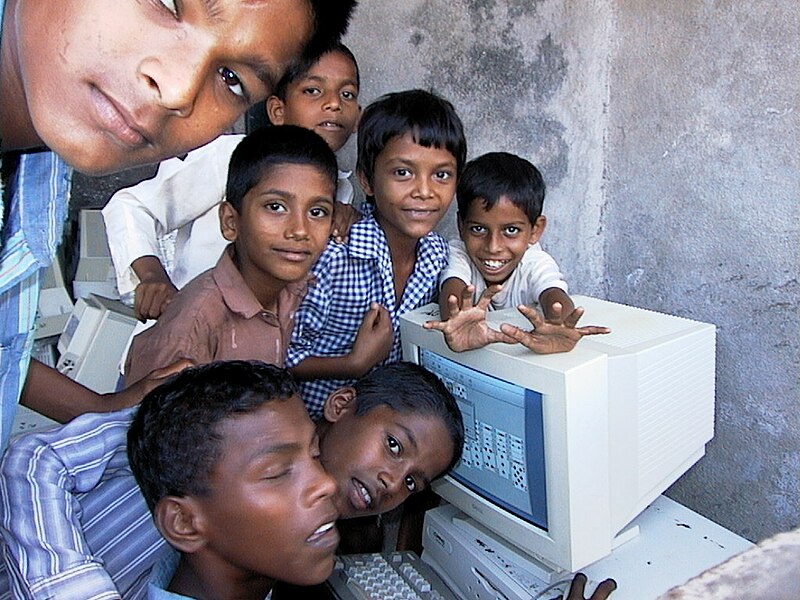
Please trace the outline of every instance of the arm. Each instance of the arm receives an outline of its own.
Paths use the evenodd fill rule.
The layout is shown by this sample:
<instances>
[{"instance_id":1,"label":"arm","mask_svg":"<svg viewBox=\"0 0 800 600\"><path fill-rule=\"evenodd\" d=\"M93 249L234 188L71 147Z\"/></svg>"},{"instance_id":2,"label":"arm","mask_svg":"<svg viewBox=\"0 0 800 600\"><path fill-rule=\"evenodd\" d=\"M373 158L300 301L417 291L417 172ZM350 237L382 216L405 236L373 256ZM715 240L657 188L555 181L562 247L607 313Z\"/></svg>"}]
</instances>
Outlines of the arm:
<instances>
[{"instance_id":1,"label":"arm","mask_svg":"<svg viewBox=\"0 0 800 600\"><path fill-rule=\"evenodd\" d=\"M548 321L556 321L560 322L560 319L570 317L575 308L573 303L566 291L556 287L552 287L543 291L539 296L538 300L545 317ZM560 305L557 309L555 307L556 303Z\"/></svg>"},{"instance_id":2,"label":"arm","mask_svg":"<svg viewBox=\"0 0 800 600\"><path fill-rule=\"evenodd\" d=\"M334 204L333 223L331 231L331 238L338 243L344 243L347 241L349 232L352 225L362 218L363 215L351 204L337 201Z\"/></svg>"},{"instance_id":3,"label":"arm","mask_svg":"<svg viewBox=\"0 0 800 600\"><path fill-rule=\"evenodd\" d=\"M131 268L136 275L140 282L135 289L135 298L134 309L136 317L143 322L149 319L157 319L178 291L166 271L159 258L155 256L142 256L131 262Z\"/></svg>"},{"instance_id":4,"label":"arm","mask_svg":"<svg viewBox=\"0 0 800 600\"><path fill-rule=\"evenodd\" d=\"M464 293L468 286L462 279L455 277L450 277L443 282L440 289L439 301L440 311L440 317L442 321L447 321L451 316L454 306L451 302L451 297L456 299L455 308L460 308L463 304ZM470 304L474 291L474 286L470 292Z\"/></svg>"},{"instance_id":5,"label":"arm","mask_svg":"<svg viewBox=\"0 0 800 600\"><path fill-rule=\"evenodd\" d=\"M121 295L132 293L140 281L131 265L136 259L144 256L159 257L158 237L181 227L197 218L219 202L224 196L229 158L235 147L244 136L238 135L225 135L188 154L184 160L176 158L162 162L155 177L128 188L117 191L103 210L110 250L117 275L118 287Z\"/></svg>"},{"instance_id":6,"label":"arm","mask_svg":"<svg viewBox=\"0 0 800 600\"><path fill-rule=\"evenodd\" d=\"M146 393L161 383L163 379L191 364L187 361L177 361L165 368L153 371L134 386L118 393L98 394L56 370L36 360L31 360L25 385L22 392L20 403L54 420L64 423L81 414L92 412L110 412L137 404Z\"/></svg>"},{"instance_id":7,"label":"arm","mask_svg":"<svg viewBox=\"0 0 800 600\"><path fill-rule=\"evenodd\" d=\"M292 374L301 381L319 378L357 379L366 374L370 369L388 356L393 344L393 330L390 316L386 308L376 303L372 303L360 326L350 352L342 356L309 356L291 368Z\"/></svg>"},{"instance_id":8,"label":"arm","mask_svg":"<svg viewBox=\"0 0 800 600\"><path fill-rule=\"evenodd\" d=\"M127 428L134 410L105 415L87 415L63 427L22 436L11 443L0 466L0 496L2 511L4 553L13 587L26 591L26 597L82 600L98 597L110 600L120 597L112 580L84 540L80 519L81 509L75 495L95 488L109 469L127 465L125 451Z\"/></svg>"}]
</instances>

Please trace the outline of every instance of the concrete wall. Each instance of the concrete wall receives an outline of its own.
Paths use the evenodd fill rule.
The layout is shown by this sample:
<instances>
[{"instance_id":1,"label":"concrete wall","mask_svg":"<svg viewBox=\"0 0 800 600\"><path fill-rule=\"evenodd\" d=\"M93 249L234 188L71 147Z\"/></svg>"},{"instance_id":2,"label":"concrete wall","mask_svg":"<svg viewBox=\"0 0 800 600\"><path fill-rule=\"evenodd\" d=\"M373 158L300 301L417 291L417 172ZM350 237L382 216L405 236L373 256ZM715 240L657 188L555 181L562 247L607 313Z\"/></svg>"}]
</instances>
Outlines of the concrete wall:
<instances>
[{"instance_id":1,"label":"concrete wall","mask_svg":"<svg viewBox=\"0 0 800 600\"><path fill-rule=\"evenodd\" d=\"M718 327L717 430L706 457L669 492L672 497L753 541L800 524L800 411L798 407L800 317L798 313L800 162L800 60L796 49L800 33L800 13L794 0L748 2L687 0L675 3L636 0L571 2L567 0L363 0L347 39L362 67L362 99L365 104L383 92L412 87L431 88L452 100L467 125L471 156L499 148L525 155L541 167L549 188L544 210L551 221L543 242L559 260L575 291L715 323ZM442 232L453 234L452 214Z\"/></svg>"}]
</instances>

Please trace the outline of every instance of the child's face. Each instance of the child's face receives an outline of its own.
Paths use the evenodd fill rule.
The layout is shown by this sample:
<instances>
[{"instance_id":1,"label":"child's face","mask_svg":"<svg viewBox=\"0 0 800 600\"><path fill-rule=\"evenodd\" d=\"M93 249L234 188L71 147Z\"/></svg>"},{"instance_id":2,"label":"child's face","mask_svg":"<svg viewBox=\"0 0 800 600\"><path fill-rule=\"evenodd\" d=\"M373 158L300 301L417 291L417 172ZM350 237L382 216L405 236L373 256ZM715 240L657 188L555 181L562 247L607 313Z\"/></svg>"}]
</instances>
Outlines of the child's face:
<instances>
[{"instance_id":1,"label":"child's face","mask_svg":"<svg viewBox=\"0 0 800 600\"><path fill-rule=\"evenodd\" d=\"M282 288L288 283L303 280L325 247L331 231L335 184L315 166L304 164L280 164L270 168L260 182L244 195L240 215L227 203L222 204L221 220L223 235L229 240L234 241L239 269L250 287L258 294L259 289Z\"/></svg>"},{"instance_id":2,"label":"child's face","mask_svg":"<svg viewBox=\"0 0 800 600\"><path fill-rule=\"evenodd\" d=\"M476 198L469 205L469 210L458 222L460 236L464 243L469 257L476 266L487 284L499 284L506 281L522 259L529 245L537 242L543 232L546 221L542 215L532 225L523 210L503 196L489 211L484 208L482 199Z\"/></svg>"},{"instance_id":3,"label":"child's face","mask_svg":"<svg viewBox=\"0 0 800 600\"><path fill-rule=\"evenodd\" d=\"M431 232L446 213L454 197L456 186L457 160L447 149L420 146L409 133L391 139L376 157L372 185L367 182L363 174L359 174L359 180L364 188L366 194L374 197L376 208L375 217L389 237L398 237L417 240Z\"/></svg>"},{"instance_id":4,"label":"child's face","mask_svg":"<svg viewBox=\"0 0 800 600\"><path fill-rule=\"evenodd\" d=\"M450 435L441 419L434 416L398 412L385 405L379 405L359 417L351 410L343 414L326 432L320 443L323 464L326 470L337 481L339 488L336 504L342 519L383 513L396 507L412 493L421 491L449 466L454 451Z\"/></svg>"},{"instance_id":5,"label":"child's face","mask_svg":"<svg viewBox=\"0 0 800 600\"><path fill-rule=\"evenodd\" d=\"M312 32L311 12L308 3L288 0L252 3L235 0L153 0L109 3L105 0L61 0L54 2L18 0L18 36L4 36L3 44L16 44L19 73L33 126L40 139L73 166L88 173L109 172L139 164L156 162L205 144L230 127L249 105L266 98L292 58L296 57Z\"/></svg>"},{"instance_id":6,"label":"child's face","mask_svg":"<svg viewBox=\"0 0 800 600\"><path fill-rule=\"evenodd\" d=\"M256 575L274 578L300 585L318 584L330 575L339 538L333 523L338 516L332 499L336 489L336 483L323 469L319 461L318 439L313 425L301 400L296 396L287 400L270 401L254 412L229 418L220 424L218 432L222 438L222 452L210 475L211 495L194 497L199 507L208 551L241 576Z\"/></svg>"},{"instance_id":7,"label":"child's face","mask_svg":"<svg viewBox=\"0 0 800 600\"><path fill-rule=\"evenodd\" d=\"M360 113L356 67L348 57L335 50L322 56L309 70L304 76L291 83L287 88L285 103L276 97L271 97L268 106L270 119L275 125L286 124L298 125L313 130L321 136L335 152L344 145L355 130Z\"/></svg>"}]
</instances>

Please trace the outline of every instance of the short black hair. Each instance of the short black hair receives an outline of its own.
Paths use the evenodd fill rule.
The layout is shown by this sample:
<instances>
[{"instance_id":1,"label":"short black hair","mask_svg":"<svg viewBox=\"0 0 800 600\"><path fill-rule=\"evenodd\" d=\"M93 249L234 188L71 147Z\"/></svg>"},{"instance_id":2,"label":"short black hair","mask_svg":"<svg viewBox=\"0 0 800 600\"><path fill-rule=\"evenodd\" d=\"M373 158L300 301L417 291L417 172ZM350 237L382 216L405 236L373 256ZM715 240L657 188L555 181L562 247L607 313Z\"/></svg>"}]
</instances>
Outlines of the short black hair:
<instances>
[{"instance_id":1,"label":"short black hair","mask_svg":"<svg viewBox=\"0 0 800 600\"><path fill-rule=\"evenodd\" d=\"M345 44L338 42L317 57L317 59L309 63L297 63L289 67L284 75L274 89L273 94L285 102L288 87L295 81L305 76L312 67L325 55L331 53L339 53L343 55L352 62L355 70L356 78L356 87L360 89L360 72L357 60L354 54Z\"/></svg>"},{"instance_id":2,"label":"short black hair","mask_svg":"<svg viewBox=\"0 0 800 600\"><path fill-rule=\"evenodd\" d=\"M287 370L257 361L221 361L183 370L145 396L128 430L127 447L131 469L151 511L159 500L166 496L206 496L210 493L209 478L222 450L222 439L219 432L221 423L232 417L253 412L266 403L288 399L299 394L299 387Z\"/></svg>"},{"instance_id":3,"label":"short black hair","mask_svg":"<svg viewBox=\"0 0 800 600\"><path fill-rule=\"evenodd\" d=\"M411 362L398 362L390 364L378 366L365 376L356 381L353 386L356 392L356 416L364 415L373 408L384 405L399 413L413 413L425 416L440 417L450 435L454 450L453 457L445 472L450 470L460 460L463 448L464 436L464 428L461 412L454 397L438 376L419 365Z\"/></svg>"},{"instance_id":4,"label":"short black hair","mask_svg":"<svg viewBox=\"0 0 800 600\"><path fill-rule=\"evenodd\" d=\"M415 142L421 146L447 149L455 158L459 177L466 161L467 145L462 122L451 103L445 99L431 92L416 89L386 94L366 107L359 122L357 153L357 171L363 175L370 185L374 185L374 169L377 156L393 138L407 134L411 134Z\"/></svg>"},{"instance_id":5,"label":"short black hair","mask_svg":"<svg viewBox=\"0 0 800 600\"><path fill-rule=\"evenodd\" d=\"M347 30L350 18L357 4L356 0L309 0L314 19L313 32L303 51L303 58L307 63L311 63L337 43Z\"/></svg>"},{"instance_id":6,"label":"short black hair","mask_svg":"<svg viewBox=\"0 0 800 600\"><path fill-rule=\"evenodd\" d=\"M539 170L530 162L516 155L505 152L491 152L483 155L468 162L457 184L457 194L458 218L463 221L473 201L480 198L486 211L491 209L503 196L524 212L532 226L542 213L545 194L545 183Z\"/></svg>"},{"instance_id":7,"label":"short black hair","mask_svg":"<svg viewBox=\"0 0 800 600\"><path fill-rule=\"evenodd\" d=\"M324 139L309 129L292 125L282 125L260 128L247 135L235 148L230 160L226 188L226 199L237 212L241 212L243 197L266 176L271 168L277 165L290 164L310 165L319 169L332 183L335 189L338 177L337 161L335 155Z\"/></svg>"}]
</instances>

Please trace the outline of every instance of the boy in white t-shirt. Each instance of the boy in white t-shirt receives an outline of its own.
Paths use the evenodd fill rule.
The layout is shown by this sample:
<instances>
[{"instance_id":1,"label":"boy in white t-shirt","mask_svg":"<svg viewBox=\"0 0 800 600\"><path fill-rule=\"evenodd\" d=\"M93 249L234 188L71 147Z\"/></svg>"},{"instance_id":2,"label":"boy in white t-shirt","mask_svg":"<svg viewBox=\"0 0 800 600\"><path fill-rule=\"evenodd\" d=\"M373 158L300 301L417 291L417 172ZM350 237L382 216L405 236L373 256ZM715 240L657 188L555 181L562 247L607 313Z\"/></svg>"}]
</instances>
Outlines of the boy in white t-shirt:
<instances>
[{"instance_id":1,"label":"boy in white t-shirt","mask_svg":"<svg viewBox=\"0 0 800 600\"><path fill-rule=\"evenodd\" d=\"M459 240L451 240L449 263L441 276L440 303L442 321L430 321L425 326L443 331L448 344L455 352L478 348L492 342L521 343L535 352L545 354L571 350L582 336L609 332L605 327L576 327L584 309L575 307L567 292L568 287L554 259L540 247L539 241L546 226L546 217L542 214L545 186L539 170L528 161L510 153L496 152L483 155L467 163L457 189ZM486 310L515 307L533 324L533 331L524 331L509 324L502 324L499 332L486 324Z\"/></svg>"}]
</instances>

